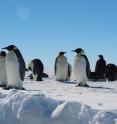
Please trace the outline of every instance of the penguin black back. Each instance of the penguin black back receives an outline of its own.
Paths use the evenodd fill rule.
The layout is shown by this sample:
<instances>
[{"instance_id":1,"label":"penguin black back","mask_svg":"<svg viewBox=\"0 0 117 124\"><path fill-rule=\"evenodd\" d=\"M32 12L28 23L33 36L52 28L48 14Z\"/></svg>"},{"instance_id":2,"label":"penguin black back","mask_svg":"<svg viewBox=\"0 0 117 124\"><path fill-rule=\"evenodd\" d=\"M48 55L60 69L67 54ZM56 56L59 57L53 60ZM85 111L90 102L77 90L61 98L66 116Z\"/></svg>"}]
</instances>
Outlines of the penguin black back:
<instances>
[{"instance_id":1,"label":"penguin black back","mask_svg":"<svg viewBox=\"0 0 117 124\"><path fill-rule=\"evenodd\" d=\"M106 62L101 54L100 56L99 54L99 58L96 63L95 70L96 73L105 74L106 70Z\"/></svg>"},{"instance_id":2,"label":"penguin black back","mask_svg":"<svg viewBox=\"0 0 117 124\"><path fill-rule=\"evenodd\" d=\"M88 59L86 55L81 55L85 58L86 62L86 72L88 79L90 74L91 73L89 60Z\"/></svg>"},{"instance_id":3,"label":"penguin black back","mask_svg":"<svg viewBox=\"0 0 117 124\"><path fill-rule=\"evenodd\" d=\"M107 65L106 68L106 75L108 79L108 81L115 81L117 78L117 66L113 64L111 64L111 63Z\"/></svg>"},{"instance_id":4,"label":"penguin black back","mask_svg":"<svg viewBox=\"0 0 117 124\"><path fill-rule=\"evenodd\" d=\"M58 56L55 61L54 72L55 70L55 74L56 76L57 64Z\"/></svg>"},{"instance_id":5,"label":"penguin black back","mask_svg":"<svg viewBox=\"0 0 117 124\"><path fill-rule=\"evenodd\" d=\"M25 62L19 50L15 50L15 52L18 58L18 60L20 64L19 65L20 75L22 80L24 80L24 79L26 68Z\"/></svg>"},{"instance_id":6,"label":"penguin black back","mask_svg":"<svg viewBox=\"0 0 117 124\"><path fill-rule=\"evenodd\" d=\"M42 62L40 61L42 60L36 59L32 60L32 61L34 64L33 72L34 74L38 72L39 73L43 73L44 69L44 66Z\"/></svg>"},{"instance_id":7,"label":"penguin black back","mask_svg":"<svg viewBox=\"0 0 117 124\"><path fill-rule=\"evenodd\" d=\"M42 62L40 62L42 61L38 59L35 59L31 60L31 62L29 64L28 68L31 72L32 70L33 75L33 79L36 81L42 81L43 76L44 77L47 77L49 75L44 75L46 74L42 72L44 71L44 66Z\"/></svg>"}]
</instances>

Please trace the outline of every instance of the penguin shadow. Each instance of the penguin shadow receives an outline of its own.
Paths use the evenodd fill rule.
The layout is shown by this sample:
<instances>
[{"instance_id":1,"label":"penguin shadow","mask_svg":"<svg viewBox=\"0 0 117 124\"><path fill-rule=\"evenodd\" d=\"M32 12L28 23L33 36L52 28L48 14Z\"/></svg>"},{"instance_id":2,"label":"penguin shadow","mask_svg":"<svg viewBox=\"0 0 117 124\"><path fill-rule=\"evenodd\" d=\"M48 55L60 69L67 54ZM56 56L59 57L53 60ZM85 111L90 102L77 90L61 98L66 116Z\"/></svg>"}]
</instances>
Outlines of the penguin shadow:
<instances>
[{"instance_id":1,"label":"penguin shadow","mask_svg":"<svg viewBox=\"0 0 117 124\"><path fill-rule=\"evenodd\" d=\"M25 91L26 90L23 86L23 88L11 87L1 87L5 90L9 90L12 89Z\"/></svg>"},{"instance_id":2,"label":"penguin shadow","mask_svg":"<svg viewBox=\"0 0 117 124\"><path fill-rule=\"evenodd\" d=\"M103 89L104 91L104 89L107 90L114 90L112 88L104 87L100 86L96 87L88 85L90 86L85 88L99 89Z\"/></svg>"},{"instance_id":3,"label":"penguin shadow","mask_svg":"<svg viewBox=\"0 0 117 124\"><path fill-rule=\"evenodd\" d=\"M74 81L59 81L59 82L67 84L76 84L76 82Z\"/></svg>"},{"instance_id":4,"label":"penguin shadow","mask_svg":"<svg viewBox=\"0 0 117 124\"><path fill-rule=\"evenodd\" d=\"M41 92L41 90L37 90L25 89L25 91L31 92L35 91L38 92L36 91Z\"/></svg>"}]
</instances>

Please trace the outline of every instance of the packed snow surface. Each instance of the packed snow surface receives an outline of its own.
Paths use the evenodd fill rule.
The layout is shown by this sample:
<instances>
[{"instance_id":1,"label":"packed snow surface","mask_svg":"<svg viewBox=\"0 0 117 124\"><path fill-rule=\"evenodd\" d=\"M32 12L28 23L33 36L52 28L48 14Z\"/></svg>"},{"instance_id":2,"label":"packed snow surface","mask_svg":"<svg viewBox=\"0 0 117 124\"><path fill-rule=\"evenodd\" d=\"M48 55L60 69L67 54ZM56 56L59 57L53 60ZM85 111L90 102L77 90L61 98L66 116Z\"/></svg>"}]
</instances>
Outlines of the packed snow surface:
<instances>
[{"instance_id":1,"label":"packed snow surface","mask_svg":"<svg viewBox=\"0 0 117 124\"><path fill-rule=\"evenodd\" d=\"M51 78L45 79L41 82L35 82L28 80L30 79L25 79L24 84L24 88L27 90L19 90L13 89L9 90L5 90L2 88L0 88L0 124L117 124L117 82L89 82L87 83L91 86L89 87L75 87L76 85L75 81L65 82L66 83L55 81L52 73L49 69L47 72Z\"/></svg>"}]
</instances>

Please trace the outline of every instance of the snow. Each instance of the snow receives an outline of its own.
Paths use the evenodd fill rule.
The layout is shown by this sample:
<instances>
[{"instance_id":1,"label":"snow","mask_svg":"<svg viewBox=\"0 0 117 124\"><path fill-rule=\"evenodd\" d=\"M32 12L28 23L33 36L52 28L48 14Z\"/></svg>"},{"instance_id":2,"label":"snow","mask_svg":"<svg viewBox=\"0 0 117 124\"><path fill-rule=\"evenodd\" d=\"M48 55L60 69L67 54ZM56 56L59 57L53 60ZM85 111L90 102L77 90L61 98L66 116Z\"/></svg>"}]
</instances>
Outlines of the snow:
<instances>
[{"instance_id":1,"label":"snow","mask_svg":"<svg viewBox=\"0 0 117 124\"><path fill-rule=\"evenodd\" d=\"M64 82L66 83L59 82L54 80L54 75L52 70L48 68L47 72L51 78L45 79L41 82L33 82L26 78L24 82L24 88L26 88L26 90L14 90L16 89L6 90L0 88L0 124L117 124L117 82L89 82L87 83L91 86L89 87L76 87L75 88L76 84L73 80L70 82Z\"/></svg>"}]
</instances>

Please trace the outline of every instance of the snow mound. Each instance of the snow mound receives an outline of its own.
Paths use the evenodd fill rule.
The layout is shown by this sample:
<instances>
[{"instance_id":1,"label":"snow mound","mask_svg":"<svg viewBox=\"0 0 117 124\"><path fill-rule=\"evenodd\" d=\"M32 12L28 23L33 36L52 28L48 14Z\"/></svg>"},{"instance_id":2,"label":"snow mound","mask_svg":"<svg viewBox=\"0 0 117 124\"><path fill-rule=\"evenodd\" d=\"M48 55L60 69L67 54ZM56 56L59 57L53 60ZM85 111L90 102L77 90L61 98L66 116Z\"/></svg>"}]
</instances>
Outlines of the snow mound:
<instances>
[{"instance_id":1,"label":"snow mound","mask_svg":"<svg viewBox=\"0 0 117 124\"><path fill-rule=\"evenodd\" d=\"M0 87L0 124L117 124L117 82L88 82L88 83L90 87L86 88L87 87L75 87L76 84L73 79L71 82L59 82L54 80L54 74L52 69L45 70L45 71L49 76L50 77L41 82L34 82L30 80L27 76L30 74L28 73L27 72L26 76L24 83L24 88L27 90L17 90L13 89L9 90L4 90Z\"/></svg>"},{"instance_id":2,"label":"snow mound","mask_svg":"<svg viewBox=\"0 0 117 124\"><path fill-rule=\"evenodd\" d=\"M64 123L71 124L116 124L117 122L117 111L101 111L93 109L90 107L86 105L82 104L78 102L73 102L65 101L55 100L46 96L40 92L38 91L29 91L31 90L23 91L13 89L8 91L7 91L0 89L0 124L66 124Z\"/></svg>"}]
</instances>

